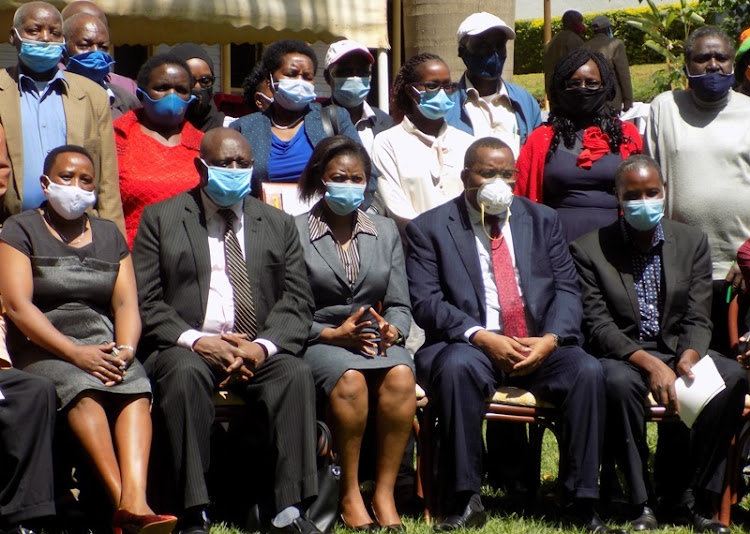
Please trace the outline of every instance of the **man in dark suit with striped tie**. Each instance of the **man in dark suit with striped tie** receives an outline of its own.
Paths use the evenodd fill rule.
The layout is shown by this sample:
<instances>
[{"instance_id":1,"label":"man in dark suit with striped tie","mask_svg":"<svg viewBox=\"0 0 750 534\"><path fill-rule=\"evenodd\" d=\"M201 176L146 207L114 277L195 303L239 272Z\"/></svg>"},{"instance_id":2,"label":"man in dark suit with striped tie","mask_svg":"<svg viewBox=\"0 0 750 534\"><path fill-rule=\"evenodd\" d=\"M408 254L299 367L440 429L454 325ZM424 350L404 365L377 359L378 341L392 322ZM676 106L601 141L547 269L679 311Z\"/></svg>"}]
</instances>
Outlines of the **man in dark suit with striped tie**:
<instances>
[{"instance_id":1,"label":"man in dark suit with striped tie","mask_svg":"<svg viewBox=\"0 0 750 534\"><path fill-rule=\"evenodd\" d=\"M210 501L204 476L208 468L210 431L214 418L213 394L218 387L229 387L243 396L256 419L262 422L268 453L257 461L238 451L238 462L253 462L255 472L266 470L274 474L272 531L310 533L319 531L300 511L317 493L315 450L315 406L314 387L310 371L295 355L301 350L311 328L313 301L307 278L298 234L292 217L249 196L253 154L245 139L234 130L218 128L206 133L196 165L202 181L196 188L145 209L133 249L143 330L139 352L153 385L156 440L165 439L181 518L177 532L195 534L208 533L210 525L205 509Z\"/></svg>"}]
</instances>

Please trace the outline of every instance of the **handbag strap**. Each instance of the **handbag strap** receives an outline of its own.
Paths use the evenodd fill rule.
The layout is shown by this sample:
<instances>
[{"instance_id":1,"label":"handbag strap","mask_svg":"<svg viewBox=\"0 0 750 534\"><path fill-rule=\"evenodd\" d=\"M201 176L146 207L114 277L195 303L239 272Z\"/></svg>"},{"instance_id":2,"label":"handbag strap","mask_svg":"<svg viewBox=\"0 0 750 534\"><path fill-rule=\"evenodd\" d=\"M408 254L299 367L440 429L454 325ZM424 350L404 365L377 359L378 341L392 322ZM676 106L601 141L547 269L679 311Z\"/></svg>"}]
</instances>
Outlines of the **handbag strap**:
<instances>
[{"instance_id":1,"label":"handbag strap","mask_svg":"<svg viewBox=\"0 0 750 534\"><path fill-rule=\"evenodd\" d=\"M317 441L316 456L321 457L327 456L331 451L332 436L329 427L321 420L316 420L317 428Z\"/></svg>"},{"instance_id":2,"label":"handbag strap","mask_svg":"<svg viewBox=\"0 0 750 534\"><path fill-rule=\"evenodd\" d=\"M326 137L332 137L340 134L340 126L338 112L338 106L332 103L331 104L323 108L321 112L321 121Z\"/></svg>"}]
</instances>

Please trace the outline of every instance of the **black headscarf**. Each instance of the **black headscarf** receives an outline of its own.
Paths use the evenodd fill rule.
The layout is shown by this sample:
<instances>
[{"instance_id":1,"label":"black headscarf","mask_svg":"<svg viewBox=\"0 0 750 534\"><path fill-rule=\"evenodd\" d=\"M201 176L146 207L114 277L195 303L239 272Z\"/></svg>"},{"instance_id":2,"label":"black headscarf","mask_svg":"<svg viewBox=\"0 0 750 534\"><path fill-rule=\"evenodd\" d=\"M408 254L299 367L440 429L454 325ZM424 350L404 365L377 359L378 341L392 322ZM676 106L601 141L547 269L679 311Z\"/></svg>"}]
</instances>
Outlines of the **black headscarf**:
<instances>
[{"instance_id":1,"label":"black headscarf","mask_svg":"<svg viewBox=\"0 0 750 534\"><path fill-rule=\"evenodd\" d=\"M198 88L191 90L196 97L196 99L187 110L186 117L189 122L198 129L205 132L213 128L223 126L225 114L219 111L215 104L213 97L213 88L209 89ZM174 47L170 52L185 61L195 58L203 60L207 63L213 76L214 72L214 66L210 57L203 47L192 43L184 43Z\"/></svg>"}]
</instances>

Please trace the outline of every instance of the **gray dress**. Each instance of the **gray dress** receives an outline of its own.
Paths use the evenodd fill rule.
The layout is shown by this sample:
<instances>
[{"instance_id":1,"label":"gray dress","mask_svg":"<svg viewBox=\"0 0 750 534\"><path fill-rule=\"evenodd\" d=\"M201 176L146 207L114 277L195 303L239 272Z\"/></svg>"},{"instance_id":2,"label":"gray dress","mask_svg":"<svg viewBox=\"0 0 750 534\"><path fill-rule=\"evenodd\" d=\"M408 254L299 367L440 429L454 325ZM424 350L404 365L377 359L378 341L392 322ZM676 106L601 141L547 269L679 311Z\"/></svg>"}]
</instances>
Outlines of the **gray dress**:
<instances>
[{"instance_id":1,"label":"gray dress","mask_svg":"<svg viewBox=\"0 0 750 534\"><path fill-rule=\"evenodd\" d=\"M315 310L311 332L303 358L311 369L319 395L328 397L338 381L347 370L371 371L384 370L402 364L414 369L412 358L403 347L394 345L387 349L386 357L365 355L348 349L319 342L320 335L325 327L337 328L360 307L382 309L381 315L404 335L408 334L411 323L411 313L402 246L395 224L392 220L375 215L367 216L358 211L358 216L367 218L366 226L372 233L361 232L357 236L357 250L359 258L358 272L355 281L350 280L331 233L311 241L308 213L297 216L296 221L301 238L309 279L315 302Z\"/></svg>"},{"instance_id":2,"label":"gray dress","mask_svg":"<svg viewBox=\"0 0 750 534\"><path fill-rule=\"evenodd\" d=\"M63 243L51 235L38 210L29 210L8 219L4 224L0 238L30 258L33 277L33 302L59 331L80 345L108 343L114 341L114 329L111 314L111 299L119 269L119 261L129 254L125 240L114 224L107 220L91 217L92 243L78 249ZM58 398L58 408L62 410L83 391L94 390L116 394L136 394L151 393L150 382L137 359L130 365L124 381L114 386L105 386L98 378L42 349L25 337L12 322L8 321L7 345L15 367L49 378L54 382Z\"/></svg>"}]
</instances>

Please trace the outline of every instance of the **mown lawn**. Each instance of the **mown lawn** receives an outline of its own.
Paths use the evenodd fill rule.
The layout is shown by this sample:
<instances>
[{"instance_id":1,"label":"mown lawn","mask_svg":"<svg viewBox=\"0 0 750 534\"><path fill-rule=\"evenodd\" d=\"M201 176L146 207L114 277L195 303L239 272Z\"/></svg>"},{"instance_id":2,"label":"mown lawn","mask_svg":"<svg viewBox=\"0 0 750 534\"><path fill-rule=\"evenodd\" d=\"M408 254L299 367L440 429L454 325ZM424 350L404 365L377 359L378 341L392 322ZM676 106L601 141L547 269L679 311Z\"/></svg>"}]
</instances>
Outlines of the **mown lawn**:
<instances>
[{"instance_id":1,"label":"mown lawn","mask_svg":"<svg viewBox=\"0 0 750 534\"><path fill-rule=\"evenodd\" d=\"M541 497L534 510L522 512L520 503L502 492L498 492L487 486L483 490L483 499L491 517L481 532L493 534L551 534L555 533L576 534L584 534L584 530L564 526L551 517L545 517L545 513L551 514L549 505L545 505L545 499ZM541 494L552 491L557 473L558 452L554 438L548 431L545 435L542 463L542 489ZM733 516L734 521L732 532L738 534L750 534L750 503L747 498ZM408 534L429 534L433 532L431 526L427 525L421 517L403 518ZM694 531L690 527L670 525L662 529L651 531L657 534L689 534ZM215 524L210 534L247 534L243 530L224 524ZM652 450L655 446L656 436L655 424L649 424L649 439ZM333 534L349 534L353 532L338 523ZM610 523L614 525L627 525L624 523Z\"/></svg>"},{"instance_id":2,"label":"mown lawn","mask_svg":"<svg viewBox=\"0 0 750 534\"><path fill-rule=\"evenodd\" d=\"M651 78L652 74L663 67L663 64L653 64L649 65L634 65L630 67L632 81L635 101L649 102L659 93L653 91ZM536 74L514 75L513 82L520 85L526 89L540 102L544 93L544 77L542 73L534 73Z\"/></svg>"}]
</instances>

